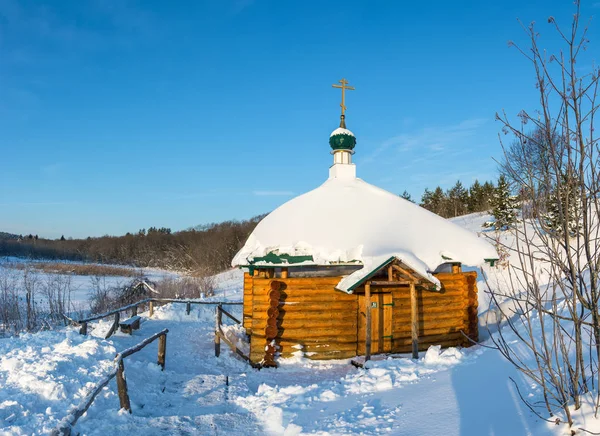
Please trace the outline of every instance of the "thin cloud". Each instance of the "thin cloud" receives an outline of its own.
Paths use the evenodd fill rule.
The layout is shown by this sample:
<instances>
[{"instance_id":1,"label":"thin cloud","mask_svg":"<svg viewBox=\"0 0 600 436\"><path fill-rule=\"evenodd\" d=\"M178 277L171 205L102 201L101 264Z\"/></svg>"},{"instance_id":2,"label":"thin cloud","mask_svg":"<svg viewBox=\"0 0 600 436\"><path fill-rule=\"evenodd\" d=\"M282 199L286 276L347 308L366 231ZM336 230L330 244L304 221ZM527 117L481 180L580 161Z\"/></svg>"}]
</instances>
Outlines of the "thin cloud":
<instances>
[{"instance_id":1,"label":"thin cloud","mask_svg":"<svg viewBox=\"0 0 600 436\"><path fill-rule=\"evenodd\" d=\"M377 157L385 151L390 149L400 153L418 149L430 151L438 151L450 148L454 145L458 144L464 139L475 135L478 128L485 124L488 120L484 118L475 118L462 121L456 125L444 126L429 126L413 132L401 134L387 139L369 155L362 159L361 163L367 163L375 161Z\"/></svg>"}]
</instances>

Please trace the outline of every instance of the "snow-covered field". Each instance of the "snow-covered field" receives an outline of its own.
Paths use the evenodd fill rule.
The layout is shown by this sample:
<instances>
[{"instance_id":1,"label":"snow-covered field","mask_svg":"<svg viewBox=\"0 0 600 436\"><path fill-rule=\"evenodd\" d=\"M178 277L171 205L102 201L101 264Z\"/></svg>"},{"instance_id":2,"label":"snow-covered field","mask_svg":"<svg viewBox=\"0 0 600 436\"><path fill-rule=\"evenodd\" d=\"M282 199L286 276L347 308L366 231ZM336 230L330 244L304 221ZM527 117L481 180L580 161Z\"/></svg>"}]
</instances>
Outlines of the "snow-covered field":
<instances>
[{"instance_id":1,"label":"snow-covered field","mask_svg":"<svg viewBox=\"0 0 600 436\"><path fill-rule=\"evenodd\" d=\"M166 368L164 372L156 365L156 343L124 360L133 414L121 412L114 380L108 385L74 428L83 435L130 434L318 434L325 435L348 434L440 435L480 436L568 434L566 426L549 424L539 419L525 407L509 377L514 378L532 403L541 397L540 390L522 377L497 351L480 346L463 349L431 348L416 361L409 359L383 359L369 362L366 369L357 369L346 361L313 362L300 357L282 360L280 368L256 370L249 367L224 345L220 358L214 357L214 306L194 306L189 316L185 314L185 305L168 305L157 309L153 318L145 318L140 329L130 336L119 333L107 340L102 339L109 326L108 321L95 324L89 336L81 336L72 328L0 340L0 434L46 434L64 417L72 406L78 404L92 386L114 367L113 359L116 353L163 329L168 328ZM217 300L241 301L241 271L232 270L218 275ZM475 214L455 219L455 223L478 233L487 216ZM480 315L485 316L490 303L480 281ZM485 272L491 282L502 283L502 270L486 267ZM585 428L598 432L598 423L588 418ZM241 306L230 309L240 316ZM580 426L583 418L579 416L575 419Z\"/></svg>"},{"instance_id":2,"label":"snow-covered field","mask_svg":"<svg viewBox=\"0 0 600 436\"><path fill-rule=\"evenodd\" d=\"M50 273L32 268L27 273L36 278L40 290L47 281L57 278L69 281L71 292L70 298L74 307L78 308L83 307L87 308L91 292L94 286L93 276L70 274ZM28 260L12 257L0 257L0 275L9 276L17 282L23 279L23 271L16 268L16 265L39 262L34 260ZM177 274L168 271L152 268L136 268L135 271L141 276L153 281L158 281L164 278L177 276ZM100 286L108 288L114 288L123 286L132 281L132 277L125 275L113 275L100 277ZM39 291L37 296L41 303L44 301L43 292ZM132 268L113 265L110 268L117 268L130 269ZM62 263L78 264L78 262L61 262Z\"/></svg>"}]
</instances>

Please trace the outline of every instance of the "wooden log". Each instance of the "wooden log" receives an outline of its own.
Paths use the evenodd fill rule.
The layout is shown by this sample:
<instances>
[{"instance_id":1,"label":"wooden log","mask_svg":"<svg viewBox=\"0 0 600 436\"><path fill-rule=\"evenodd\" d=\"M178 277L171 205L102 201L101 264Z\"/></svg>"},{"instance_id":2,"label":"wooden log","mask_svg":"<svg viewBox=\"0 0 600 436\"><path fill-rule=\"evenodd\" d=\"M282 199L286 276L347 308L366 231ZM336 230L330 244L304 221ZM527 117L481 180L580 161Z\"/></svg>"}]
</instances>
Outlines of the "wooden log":
<instances>
[{"instance_id":1,"label":"wooden log","mask_svg":"<svg viewBox=\"0 0 600 436\"><path fill-rule=\"evenodd\" d=\"M275 326L267 324L267 325L264 330L265 334L265 338L268 340L272 339L276 337L278 333L278 329L277 326ZM253 336L258 337L258 334Z\"/></svg>"},{"instance_id":2,"label":"wooden log","mask_svg":"<svg viewBox=\"0 0 600 436\"><path fill-rule=\"evenodd\" d=\"M281 321L288 319L300 319L308 321L329 320L339 320L356 319L356 306L342 312L328 311L324 310L320 311L308 311L304 312L300 311L292 313L282 309L279 312L277 319ZM255 327L255 322L264 322L264 320L268 318L266 311L262 312L253 312L252 318L253 322L253 327Z\"/></svg>"},{"instance_id":3,"label":"wooden log","mask_svg":"<svg viewBox=\"0 0 600 436\"><path fill-rule=\"evenodd\" d=\"M423 322L420 316L417 324L419 333L421 335L428 330L435 328L449 328L464 329L468 328L469 322L467 317L460 319L452 320L454 319L448 319L436 321ZM400 333L401 332L407 332L412 331L412 324L409 320L409 322L396 323L394 327L394 332Z\"/></svg>"},{"instance_id":4,"label":"wooden log","mask_svg":"<svg viewBox=\"0 0 600 436\"><path fill-rule=\"evenodd\" d=\"M439 291L431 291L423 289L420 290L420 298L424 300L427 299L435 299L449 297L453 297L462 296L466 294L466 289L467 288L463 287L455 288L445 288ZM394 298L401 299L410 299L410 288L393 288L387 290L390 291L394 294Z\"/></svg>"},{"instance_id":5,"label":"wooden log","mask_svg":"<svg viewBox=\"0 0 600 436\"><path fill-rule=\"evenodd\" d=\"M462 318L468 314L468 307L466 307L444 311L437 307L432 308L420 306L419 312L424 319L431 320L457 318ZM403 308L397 310L393 310L393 315L397 323L410 319L411 311Z\"/></svg>"},{"instance_id":6,"label":"wooden log","mask_svg":"<svg viewBox=\"0 0 600 436\"><path fill-rule=\"evenodd\" d=\"M275 280L285 284L289 287L306 286L310 286L315 287L315 285L320 286L336 286L343 277L341 276L333 276L331 277L289 277L285 280L279 279ZM272 279L261 277L255 277L253 280L254 287L269 287L270 283Z\"/></svg>"},{"instance_id":7,"label":"wooden log","mask_svg":"<svg viewBox=\"0 0 600 436\"><path fill-rule=\"evenodd\" d=\"M120 321L120 314L119 312L115 312L115 316L113 324L105 337L105 339L107 339L115 333L118 328Z\"/></svg>"},{"instance_id":8,"label":"wooden log","mask_svg":"<svg viewBox=\"0 0 600 436\"><path fill-rule=\"evenodd\" d=\"M309 303L332 302L341 302L356 301L358 297L354 294L347 294L331 290L324 292L312 292L298 291L295 289L289 289L289 288L284 291L280 291L282 296L279 298L287 304L294 303ZM265 304L268 298L257 298L256 301Z\"/></svg>"},{"instance_id":9,"label":"wooden log","mask_svg":"<svg viewBox=\"0 0 600 436\"><path fill-rule=\"evenodd\" d=\"M221 316L222 318L221 311L221 306L216 306L215 336L214 340L215 344L215 356L218 357L220 356L220 334L219 334L221 330Z\"/></svg>"},{"instance_id":10,"label":"wooden log","mask_svg":"<svg viewBox=\"0 0 600 436\"><path fill-rule=\"evenodd\" d=\"M158 365L160 365L162 370L166 369L165 368L166 360L166 344L167 336L168 335L164 334L159 337L158 344Z\"/></svg>"},{"instance_id":11,"label":"wooden log","mask_svg":"<svg viewBox=\"0 0 600 436\"><path fill-rule=\"evenodd\" d=\"M286 350L291 352L298 351L298 348L292 348L298 345L302 345L304 351L309 352L340 351L352 351L356 352L357 343L355 341L351 342L319 342L321 343L304 341L301 339L294 341L286 341L282 339L276 342L281 348L282 350Z\"/></svg>"},{"instance_id":12,"label":"wooden log","mask_svg":"<svg viewBox=\"0 0 600 436\"><path fill-rule=\"evenodd\" d=\"M365 343L365 359L369 360L371 356L371 306L370 283L366 281L365 286L365 299L364 297L365 305L366 322Z\"/></svg>"},{"instance_id":13,"label":"wooden log","mask_svg":"<svg viewBox=\"0 0 600 436\"><path fill-rule=\"evenodd\" d=\"M118 369L116 375L117 386L118 390L118 394L120 402L120 407L131 413L130 400L128 394L127 385L124 372L124 365L123 360L124 359L120 358L118 364Z\"/></svg>"},{"instance_id":14,"label":"wooden log","mask_svg":"<svg viewBox=\"0 0 600 436\"><path fill-rule=\"evenodd\" d=\"M326 301L321 302L292 304L287 302L281 302L277 300L272 300L267 304L254 303L253 314L257 312L262 312L266 313L270 306L288 312L325 312L349 310L357 306L355 301L328 302Z\"/></svg>"},{"instance_id":15,"label":"wooden log","mask_svg":"<svg viewBox=\"0 0 600 436\"><path fill-rule=\"evenodd\" d=\"M259 334L257 330L252 336L252 339L263 340L263 339L274 338L284 342L288 342L296 344L301 343L320 343L324 344L333 343L356 343L357 337L355 333L331 332L327 331L311 332L304 332L301 330L287 331L276 330L272 336L266 330L264 334Z\"/></svg>"},{"instance_id":16,"label":"wooden log","mask_svg":"<svg viewBox=\"0 0 600 436\"><path fill-rule=\"evenodd\" d=\"M457 332L461 330L466 331L466 325L464 326L436 327L420 329L419 339L421 340L426 335L445 335ZM393 336L394 339L407 339L411 338L411 330L403 330L399 331L394 329Z\"/></svg>"},{"instance_id":17,"label":"wooden log","mask_svg":"<svg viewBox=\"0 0 600 436\"><path fill-rule=\"evenodd\" d=\"M438 301L436 300L422 300L418 297L418 301L421 313L438 313L450 311L452 312L456 312L467 309L468 305L464 298L464 297L459 298L447 299ZM394 305L393 307L394 313L409 313L411 305L407 301L401 300L393 300ZM447 307L447 311L443 309Z\"/></svg>"},{"instance_id":18,"label":"wooden log","mask_svg":"<svg viewBox=\"0 0 600 436\"><path fill-rule=\"evenodd\" d=\"M356 329L357 325L357 320L355 316L354 318L348 318L342 322L336 319L332 319L308 321L303 319L286 318L279 322L279 326L283 329L290 330L302 330L307 331L311 329L317 329L324 328L330 331L337 330L348 331L353 328Z\"/></svg>"},{"instance_id":19,"label":"wooden log","mask_svg":"<svg viewBox=\"0 0 600 436\"><path fill-rule=\"evenodd\" d=\"M462 339L464 336L458 331L456 332L447 333L443 334L429 335L420 337L420 342L427 343L435 343L439 342L452 340L457 339ZM397 339L401 343L407 344L411 343L411 340L405 339ZM393 341L396 341L395 337Z\"/></svg>"},{"instance_id":20,"label":"wooden log","mask_svg":"<svg viewBox=\"0 0 600 436\"><path fill-rule=\"evenodd\" d=\"M288 277L288 268L282 268L281 271L281 278L283 279L287 279Z\"/></svg>"},{"instance_id":21,"label":"wooden log","mask_svg":"<svg viewBox=\"0 0 600 436\"><path fill-rule=\"evenodd\" d=\"M411 328L412 350L412 359L418 359L418 311L416 289L414 282L410 286L411 308Z\"/></svg>"},{"instance_id":22,"label":"wooden log","mask_svg":"<svg viewBox=\"0 0 600 436\"><path fill-rule=\"evenodd\" d=\"M149 317L152 317L154 312L154 303L155 302L151 301L149 303Z\"/></svg>"}]
</instances>

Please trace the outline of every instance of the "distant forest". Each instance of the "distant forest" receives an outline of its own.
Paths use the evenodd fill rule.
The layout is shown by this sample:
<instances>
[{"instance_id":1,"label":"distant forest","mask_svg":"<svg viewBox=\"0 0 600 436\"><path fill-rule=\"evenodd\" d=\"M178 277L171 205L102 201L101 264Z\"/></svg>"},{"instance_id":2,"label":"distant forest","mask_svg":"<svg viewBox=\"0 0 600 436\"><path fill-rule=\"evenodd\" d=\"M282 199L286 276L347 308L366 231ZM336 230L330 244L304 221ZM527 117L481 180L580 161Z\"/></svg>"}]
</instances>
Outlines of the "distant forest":
<instances>
[{"instance_id":1,"label":"distant forest","mask_svg":"<svg viewBox=\"0 0 600 436\"><path fill-rule=\"evenodd\" d=\"M227 269L234 255L243 245L249 235L264 215L241 221L228 221L199 226L182 231L174 232L167 228L156 228L142 229L135 233L128 233L122 236L89 237L85 239L67 239L63 237L57 240L40 238L36 235L21 235L17 238L0 240L0 256L13 256L33 258L81 261L131 265L138 267L156 267L165 269L183 271L196 276L203 276Z\"/></svg>"},{"instance_id":2,"label":"distant forest","mask_svg":"<svg viewBox=\"0 0 600 436\"><path fill-rule=\"evenodd\" d=\"M237 221L228 221L199 226L181 231L173 232L168 228L159 228L153 227L121 236L89 237L85 239L74 239L62 237L56 240L40 238L36 235L11 235L3 233L4 238L0 238L0 256L13 256L46 259L56 259L130 265L138 267L155 267L186 272L196 276L203 276L227 269L234 255L243 245L251 232L265 215L260 215L247 220ZM480 183L476 181L466 189L459 180L451 189L445 191L439 186L432 190L426 189L420 201L421 206L443 217L449 218L475 212L489 210L495 188L492 182ZM405 192L400 196L414 202L409 193Z\"/></svg>"}]
</instances>

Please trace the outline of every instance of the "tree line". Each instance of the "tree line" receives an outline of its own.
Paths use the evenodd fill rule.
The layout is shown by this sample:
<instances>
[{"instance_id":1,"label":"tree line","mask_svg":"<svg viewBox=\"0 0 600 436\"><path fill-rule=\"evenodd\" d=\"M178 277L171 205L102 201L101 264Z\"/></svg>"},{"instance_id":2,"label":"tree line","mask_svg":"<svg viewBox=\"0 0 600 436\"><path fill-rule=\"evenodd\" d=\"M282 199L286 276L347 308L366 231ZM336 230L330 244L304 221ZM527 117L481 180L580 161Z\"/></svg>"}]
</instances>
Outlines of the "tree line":
<instances>
[{"instance_id":1,"label":"tree line","mask_svg":"<svg viewBox=\"0 0 600 436\"><path fill-rule=\"evenodd\" d=\"M155 267L186 272L192 275L203 276L230 268L231 260L237 251L242 247L249 235L264 215L260 215L246 220L231 220L223 222L201 225L181 231L173 232L168 228L159 228L153 227L121 236L90 237L83 239L60 238L55 240L32 236L19 237L14 239L0 240L0 256L11 256L93 262L129 265L140 267Z\"/></svg>"},{"instance_id":2,"label":"tree line","mask_svg":"<svg viewBox=\"0 0 600 436\"><path fill-rule=\"evenodd\" d=\"M488 211L492 206L496 189L492 181L487 181L482 184L476 179L467 189L459 179L453 187L445 191L439 186L432 190L426 188L421 198L420 206L436 214L446 218L452 218L470 213ZM401 197L414 202L410 194L405 190L401 195Z\"/></svg>"}]
</instances>

